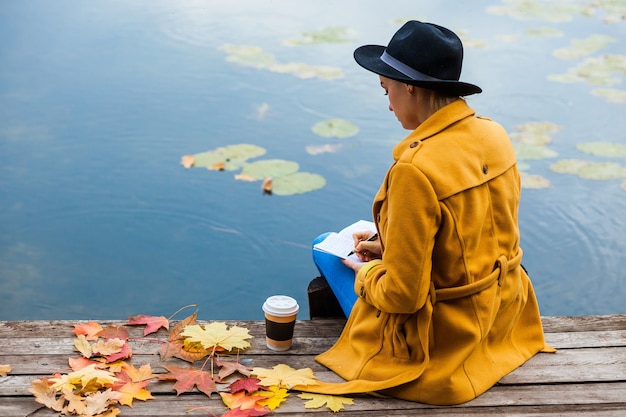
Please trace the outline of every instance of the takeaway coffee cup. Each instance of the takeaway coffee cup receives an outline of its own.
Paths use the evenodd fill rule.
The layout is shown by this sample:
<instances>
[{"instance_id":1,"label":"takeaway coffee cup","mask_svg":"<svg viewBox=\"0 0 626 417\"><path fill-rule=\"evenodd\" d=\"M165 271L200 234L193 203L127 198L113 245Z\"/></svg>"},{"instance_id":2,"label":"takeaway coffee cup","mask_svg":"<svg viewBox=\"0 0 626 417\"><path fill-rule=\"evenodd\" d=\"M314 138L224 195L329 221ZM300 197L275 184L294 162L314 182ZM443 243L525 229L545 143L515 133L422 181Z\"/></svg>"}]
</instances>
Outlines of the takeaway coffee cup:
<instances>
[{"instance_id":1,"label":"takeaway coffee cup","mask_svg":"<svg viewBox=\"0 0 626 417\"><path fill-rule=\"evenodd\" d=\"M282 295L275 295L268 298L263 305L266 325L266 343L268 348L275 351L285 351L291 348L295 323L299 307L295 299L291 297Z\"/></svg>"}]
</instances>

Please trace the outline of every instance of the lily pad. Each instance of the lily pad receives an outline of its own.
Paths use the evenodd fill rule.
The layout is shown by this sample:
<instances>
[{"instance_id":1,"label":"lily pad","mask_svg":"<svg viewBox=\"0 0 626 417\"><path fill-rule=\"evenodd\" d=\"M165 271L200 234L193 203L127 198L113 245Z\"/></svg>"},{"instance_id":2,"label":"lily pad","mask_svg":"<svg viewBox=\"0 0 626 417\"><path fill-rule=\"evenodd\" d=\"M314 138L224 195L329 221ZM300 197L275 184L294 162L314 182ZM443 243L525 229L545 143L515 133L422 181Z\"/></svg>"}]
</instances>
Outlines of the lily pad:
<instances>
[{"instance_id":1,"label":"lily pad","mask_svg":"<svg viewBox=\"0 0 626 417\"><path fill-rule=\"evenodd\" d=\"M551 134L561 130L561 126L551 122L530 122L528 123L516 126L516 132L510 133L511 139L525 144L543 146L552 142L552 138Z\"/></svg>"},{"instance_id":2,"label":"lily pad","mask_svg":"<svg viewBox=\"0 0 626 417\"><path fill-rule=\"evenodd\" d=\"M529 174L525 172L521 172L520 174L522 186L524 188L535 189L539 189L548 188L552 185L549 180L539 175Z\"/></svg>"},{"instance_id":3,"label":"lily pad","mask_svg":"<svg viewBox=\"0 0 626 417\"><path fill-rule=\"evenodd\" d=\"M549 75L548 79L559 82L574 82L587 81L590 85L605 86L619 85L622 81L620 77L613 76L615 74L622 76L626 75L626 56L617 54L605 54L598 57L588 57L576 66L571 68L564 74L557 74Z\"/></svg>"},{"instance_id":4,"label":"lily pad","mask_svg":"<svg viewBox=\"0 0 626 417\"><path fill-rule=\"evenodd\" d=\"M534 28L530 28L526 29L525 34L530 36L545 37L563 37L563 32L555 28L551 27L536 27Z\"/></svg>"},{"instance_id":5,"label":"lily pad","mask_svg":"<svg viewBox=\"0 0 626 417\"><path fill-rule=\"evenodd\" d=\"M299 167L298 163L279 159L270 159L266 160L261 160L246 164L243 168L241 174L248 177L255 178L259 180L263 179L267 177L273 177L275 182L279 177L292 174L298 171Z\"/></svg>"},{"instance_id":6,"label":"lily pad","mask_svg":"<svg viewBox=\"0 0 626 417\"><path fill-rule=\"evenodd\" d=\"M317 190L322 188L325 186L326 182L325 178L319 175L306 172L298 172L291 174L273 178L273 189L272 193L278 195L289 195L300 194Z\"/></svg>"},{"instance_id":7,"label":"lily pad","mask_svg":"<svg viewBox=\"0 0 626 417\"><path fill-rule=\"evenodd\" d=\"M352 123L346 120L338 118L333 118L316 123L312 128L312 131L316 134L323 137L331 137L344 138L356 135L359 131L359 127Z\"/></svg>"},{"instance_id":8,"label":"lily pad","mask_svg":"<svg viewBox=\"0 0 626 417\"><path fill-rule=\"evenodd\" d=\"M292 46L312 45L334 43L348 43L354 41L350 37L350 29L343 27L327 27L317 31L307 32L303 32L300 39L290 39L284 42L286 44Z\"/></svg>"},{"instance_id":9,"label":"lily pad","mask_svg":"<svg viewBox=\"0 0 626 417\"><path fill-rule=\"evenodd\" d=\"M596 34L583 39L575 39L571 40L570 46L566 48L560 48L553 51L553 56L563 59L575 59L584 57L607 47L610 42L614 42L617 40L611 36Z\"/></svg>"},{"instance_id":10,"label":"lily pad","mask_svg":"<svg viewBox=\"0 0 626 417\"><path fill-rule=\"evenodd\" d=\"M513 146L518 159L523 160L531 160L552 158L558 156L558 153L544 146L540 146L518 142L514 142Z\"/></svg>"},{"instance_id":11,"label":"lily pad","mask_svg":"<svg viewBox=\"0 0 626 417\"><path fill-rule=\"evenodd\" d=\"M596 180L608 180L613 179L626 178L626 169L619 164L610 162L604 162L600 163L590 163L580 168L578 175L582 178Z\"/></svg>"},{"instance_id":12,"label":"lily pad","mask_svg":"<svg viewBox=\"0 0 626 417\"><path fill-rule=\"evenodd\" d=\"M245 164L248 159L260 156L266 153L265 149L256 145L248 144L238 144L224 147L219 147L214 150L200 153L193 155L194 159L194 167L202 167L211 169L218 164L223 164L223 169L229 171L239 169Z\"/></svg>"},{"instance_id":13,"label":"lily pad","mask_svg":"<svg viewBox=\"0 0 626 417\"><path fill-rule=\"evenodd\" d=\"M564 159L554 163L550 166L550 170L554 172L566 174L572 174L577 175L580 169L584 166L589 164L591 162L582 160L574 159Z\"/></svg>"},{"instance_id":14,"label":"lily pad","mask_svg":"<svg viewBox=\"0 0 626 417\"><path fill-rule=\"evenodd\" d=\"M610 142L589 142L576 145L577 149L582 152L593 155L607 157L626 157L626 145Z\"/></svg>"},{"instance_id":15,"label":"lily pad","mask_svg":"<svg viewBox=\"0 0 626 417\"><path fill-rule=\"evenodd\" d=\"M574 14L583 14L585 11L585 7L571 4L564 4L557 2L542 2L535 0L504 0L505 5L501 6L491 6L487 8L487 11L492 14L503 16L503 15L518 19L538 19L553 22L558 22L571 21Z\"/></svg>"},{"instance_id":16,"label":"lily pad","mask_svg":"<svg viewBox=\"0 0 626 417\"><path fill-rule=\"evenodd\" d=\"M277 62L274 55L265 52L260 47L248 45L244 45L225 44L218 48L228 53L226 60L243 66L267 70L278 73L287 73L304 79L318 77L316 78L328 79L344 77L341 69L336 67L322 66L312 66L302 63L289 63L285 64Z\"/></svg>"},{"instance_id":17,"label":"lily pad","mask_svg":"<svg viewBox=\"0 0 626 417\"><path fill-rule=\"evenodd\" d=\"M600 97L604 97L608 103L622 103L626 102L626 90L613 89L609 88L599 88L592 90L592 94Z\"/></svg>"}]
</instances>

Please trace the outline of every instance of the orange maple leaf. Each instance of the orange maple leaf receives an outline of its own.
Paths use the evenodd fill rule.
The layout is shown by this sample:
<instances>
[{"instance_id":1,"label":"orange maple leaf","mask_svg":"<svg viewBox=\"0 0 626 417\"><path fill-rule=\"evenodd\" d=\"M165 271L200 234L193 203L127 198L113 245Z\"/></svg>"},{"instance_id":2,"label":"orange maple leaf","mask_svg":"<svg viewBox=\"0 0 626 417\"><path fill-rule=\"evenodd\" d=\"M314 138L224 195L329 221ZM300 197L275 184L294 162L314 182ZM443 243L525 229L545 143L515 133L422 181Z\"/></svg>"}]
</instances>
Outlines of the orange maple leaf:
<instances>
[{"instance_id":1,"label":"orange maple leaf","mask_svg":"<svg viewBox=\"0 0 626 417\"><path fill-rule=\"evenodd\" d=\"M131 325L141 325L145 324L146 326L144 330L144 336L158 331L162 327L167 330L169 330L169 320L163 316L155 317L157 316L139 315L133 317L129 317L128 324Z\"/></svg>"},{"instance_id":2,"label":"orange maple leaf","mask_svg":"<svg viewBox=\"0 0 626 417\"><path fill-rule=\"evenodd\" d=\"M90 321L89 323L83 324L74 325L74 332L77 336L80 335L84 335L87 340L98 340L98 335L103 329L100 324L94 321Z\"/></svg>"},{"instance_id":3,"label":"orange maple leaf","mask_svg":"<svg viewBox=\"0 0 626 417\"><path fill-rule=\"evenodd\" d=\"M120 392L122 395L118 402L122 405L126 405L132 407L133 398L144 401L154 398L149 391L144 388L151 382L149 381L143 381L141 382L127 382L120 387L113 387L114 390Z\"/></svg>"},{"instance_id":4,"label":"orange maple leaf","mask_svg":"<svg viewBox=\"0 0 626 417\"><path fill-rule=\"evenodd\" d=\"M193 367L185 368L174 366L164 366L170 373L160 375L158 380L177 380L173 388L175 389L178 395L185 392L189 392L196 386L198 390L210 397L213 392L217 392L217 388L214 380L210 372L194 369Z\"/></svg>"},{"instance_id":5,"label":"orange maple leaf","mask_svg":"<svg viewBox=\"0 0 626 417\"><path fill-rule=\"evenodd\" d=\"M228 408L232 410L238 408L242 410L260 410L258 411L269 410L257 402L262 401L266 399L266 397L257 395L246 395L245 391L241 391L233 394L220 392L220 395L224 403Z\"/></svg>"},{"instance_id":6,"label":"orange maple leaf","mask_svg":"<svg viewBox=\"0 0 626 417\"><path fill-rule=\"evenodd\" d=\"M132 365L128 364L124 364L121 371L115 375L119 378L127 382L139 382L146 381L157 377L152 371L150 363L143 365L138 369Z\"/></svg>"}]
</instances>

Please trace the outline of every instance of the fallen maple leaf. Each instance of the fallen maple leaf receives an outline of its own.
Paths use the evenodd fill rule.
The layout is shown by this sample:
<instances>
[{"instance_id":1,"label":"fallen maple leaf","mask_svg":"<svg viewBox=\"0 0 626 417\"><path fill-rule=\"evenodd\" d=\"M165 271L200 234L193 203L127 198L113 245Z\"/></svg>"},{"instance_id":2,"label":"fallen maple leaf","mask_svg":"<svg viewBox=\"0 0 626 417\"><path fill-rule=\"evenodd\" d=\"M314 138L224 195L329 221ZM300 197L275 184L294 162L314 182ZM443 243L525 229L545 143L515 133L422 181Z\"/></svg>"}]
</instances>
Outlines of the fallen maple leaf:
<instances>
[{"instance_id":1,"label":"fallen maple leaf","mask_svg":"<svg viewBox=\"0 0 626 417\"><path fill-rule=\"evenodd\" d=\"M100 324L94 321L90 321L89 323L83 324L74 325L74 332L77 336L80 335L84 335L87 340L98 340L98 335L103 329Z\"/></svg>"},{"instance_id":2,"label":"fallen maple leaf","mask_svg":"<svg viewBox=\"0 0 626 417\"><path fill-rule=\"evenodd\" d=\"M227 388L231 393L236 393L241 391L245 391L251 393L260 390L261 386L259 385L260 379L256 378L240 378L229 385Z\"/></svg>"},{"instance_id":3,"label":"fallen maple leaf","mask_svg":"<svg viewBox=\"0 0 626 417\"><path fill-rule=\"evenodd\" d=\"M194 313L175 325L168 337L168 341L162 345L159 350L159 354L163 362L173 357L176 357L191 363L201 359L208 355L211 352L204 348L200 343L192 344L185 346L184 339L180 334L186 326L191 325L196 323L197 312Z\"/></svg>"},{"instance_id":4,"label":"fallen maple leaf","mask_svg":"<svg viewBox=\"0 0 626 417\"><path fill-rule=\"evenodd\" d=\"M202 392L211 397L212 392L217 392L217 388L214 380L210 372L203 371L194 369L193 367L185 368L174 366L164 366L170 373L159 375L159 380L177 380L173 387L179 395L185 392L190 392L195 386Z\"/></svg>"},{"instance_id":5,"label":"fallen maple leaf","mask_svg":"<svg viewBox=\"0 0 626 417\"><path fill-rule=\"evenodd\" d=\"M145 324L146 326L144 330L144 336L157 332L161 327L169 331L169 320L163 316L159 316L159 317L143 315L137 315L139 316L130 317L128 321L128 325L141 325Z\"/></svg>"},{"instance_id":6,"label":"fallen maple leaf","mask_svg":"<svg viewBox=\"0 0 626 417\"><path fill-rule=\"evenodd\" d=\"M270 369L262 368L253 368L252 373L251 374L260 378L261 380L261 385L267 386L271 386L275 385L281 387L289 389L297 385L318 385L313 372L312 369L308 368L299 369L297 370L287 365L279 364Z\"/></svg>"},{"instance_id":7,"label":"fallen maple leaf","mask_svg":"<svg viewBox=\"0 0 626 417\"><path fill-rule=\"evenodd\" d=\"M245 327L233 326L228 330L226 323L222 322L212 322L203 328L199 325L192 325L186 326L181 335L187 338L184 343L193 342L199 342L206 349L230 351L234 349L245 349L251 346L245 339L253 338Z\"/></svg>"},{"instance_id":8,"label":"fallen maple leaf","mask_svg":"<svg viewBox=\"0 0 626 417\"><path fill-rule=\"evenodd\" d=\"M256 395L246 395L245 391L241 391L233 394L220 392L220 395L224 403L228 408L232 410L238 408L242 410L256 410L258 411L269 410L269 409L257 403L265 399L265 397Z\"/></svg>"},{"instance_id":9,"label":"fallen maple leaf","mask_svg":"<svg viewBox=\"0 0 626 417\"><path fill-rule=\"evenodd\" d=\"M252 394L259 395L267 398L266 399L258 402L259 404L267 407L273 410L277 408L281 403L285 401L289 394L288 390L277 386L272 386L265 390L260 390Z\"/></svg>"},{"instance_id":10,"label":"fallen maple leaf","mask_svg":"<svg viewBox=\"0 0 626 417\"><path fill-rule=\"evenodd\" d=\"M120 411L119 409L112 406L118 403L123 394L109 389L108 390L95 392L90 394L85 397L85 401L86 407L84 416L93 416L112 417L118 415Z\"/></svg>"},{"instance_id":11,"label":"fallen maple leaf","mask_svg":"<svg viewBox=\"0 0 626 417\"><path fill-rule=\"evenodd\" d=\"M117 338L110 339L104 340L99 340L95 343L91 345L92 356L94 355L107 357L121 352L124 345L127 341Z\"/></svg>"},{"instance_id":12,"label":"fallen maple leaf","mask_svg":"<svg viewBox=\"0 0 626 417\"><path fill-rule=\"evenodd\" d=\"M341 410L345 409L344 404L354 405L354 401L350 398L337 396L318 394L308 393L302 393L297 396L303 399L310 399L305 404L305 409L316 409L321 407L325 405L335 413Z\"/></svg>"},{"instance_id":13,"label":"fallen maple leaf","mask_svg":"<svg viewBox=\"0 0 626 417\"><path fill-rule=\"evenodd\" d=\"M4 377L8 375L6 374L9 373L12 371L12 367L9 365L0 365L0 376Z\"/></svg>"},{"instance_id":14,"label":"fallen maple leaf","mask_svg":"<svg viewBox=\"0 0 626 417\"><path fill-rule=\"evenodd\" d=\"M52 378L48 380L54 384L50 387L55 390L60 391L65 387L69 387L73 390L79 387L85 387L88 383L101 387L111 385L119 380L109 371L100 369L96 369L96 365L92 364L71 373Z\"/></svg>"},{"instance_id":15,"label":"fallen maple leaf","mask_svg":"<svg viewBox=\"0 0 626 417\"><path fill-rule=\"evenodd\" d=\"M143 365L138 369L132 365L128 364L124 364L123 368L116 376L121 379L128 382L139 382L146 381L157 377L152 371L150 363Z\"/></svg>"},{"instance_id":16,"label":"fallen maple leaf","mask_svg":"<svg viewBox=\"0 0 626 417\"><path fill-rule=\"evenodd\" d=\"M95 365L96 368L103 368L107 367L107 365L97 361L91 360L82 356L78 358L68 358L68 362L70 367L73 371L77 371L87 366L91 365ZM113 371L109 368L110 372L115 372Z\"/></svg>"},{"instance_id":17,"label":"fallen maple leaf","mask_svg":"<svg viewBox=\"0 0 626 417\"><path fill-rule=\"evenodd\" d=\"M81 334L80 333L74 341L74 348L85 358L91 358L92 354L91 344L90 344L85 335Z\"/></svg>"},{"instance_id":18,"label":"fallen maple leaf","mask_svg":"<svg viewBox=\"0 0 626 417\"><path fill-rule=\"evenodd\" d=\"M119 402L122 405L126 405L132 407L133 398L144 401L154 398L149 391L144 388L149 384L150 381L143 381L141 382L127 382L122 386L114 390L119 392L121 395Z\"/></svg>"},{"instance_id":19,"label":"fallen maple leaf","mask_svg":"<svg viewBox=\"0 0 626 417\"><path fill-rule=\"evenodd\" d=\"M31 382L31 387L27 390L34 395L36 402L56 411L59 412L63 409L65 401L63 397L57 397L57 391L51 388L52 383L50 382L50 378L45 378L37 379Z\"/></svg>"},{"instance_id":20,"label":"fallen maple leaf","mask_svg":"<svg viewBox=\"0 0 626 417\"><path fill-rule=\"evenodd\" d=\"M218 378L220 382L229 376L236 372L238 372L245 376L250 376L252 369L242 364L238 361L222 361L216 358L214 362L216 366L220 367L218 374Z\"/></svg>"}]
</instances>

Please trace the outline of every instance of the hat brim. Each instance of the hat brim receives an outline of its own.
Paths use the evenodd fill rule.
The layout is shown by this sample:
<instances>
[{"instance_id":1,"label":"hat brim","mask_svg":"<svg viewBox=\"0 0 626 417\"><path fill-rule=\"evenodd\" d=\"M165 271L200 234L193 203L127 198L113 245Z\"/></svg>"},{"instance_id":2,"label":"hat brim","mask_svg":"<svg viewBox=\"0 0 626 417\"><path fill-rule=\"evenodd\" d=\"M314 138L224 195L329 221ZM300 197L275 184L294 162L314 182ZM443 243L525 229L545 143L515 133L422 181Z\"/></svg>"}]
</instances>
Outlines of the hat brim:
<instances>
[{"instance_id":1,"label":"hat brim","mask_svg":"<svg viewBox=\"0 0 626 417\"><path fill-rule=\"evenodd\" d=\"M379 75L405 83L424 88L435 90L448 95L455 96L464 96L483 92L481 88L472 84L454 80L442 80L438 79L434 80L426 75L421 79L414 79L393 68L381 60L381 56L387 47L379 45L365 45L358 48L354 51L354 59L360 66Z\"/></svg>"}]
</instances>

